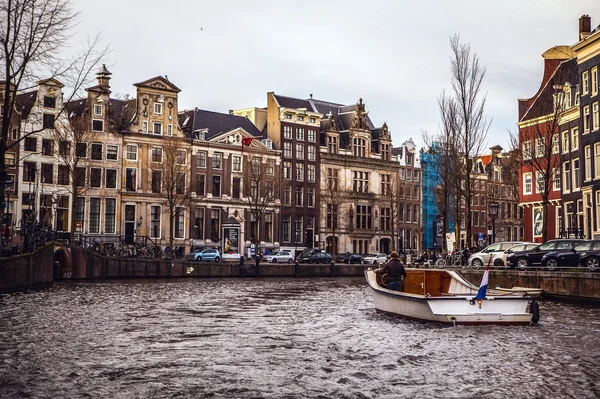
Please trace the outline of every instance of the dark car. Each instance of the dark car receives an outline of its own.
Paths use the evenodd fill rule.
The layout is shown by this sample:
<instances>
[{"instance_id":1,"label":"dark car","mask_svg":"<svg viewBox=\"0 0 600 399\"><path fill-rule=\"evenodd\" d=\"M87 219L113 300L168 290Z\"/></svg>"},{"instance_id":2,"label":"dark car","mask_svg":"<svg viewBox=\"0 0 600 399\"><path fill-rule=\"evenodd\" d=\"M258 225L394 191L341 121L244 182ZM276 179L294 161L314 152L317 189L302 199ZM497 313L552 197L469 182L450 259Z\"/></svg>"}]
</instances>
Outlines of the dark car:
<instances>
[{"instance_id":1,"label":"dark car","mask_svg":"<svg viewBox=\"0 0 600 399\"><path fill-rule=\"evenodd\" d=\"M336 256L336 263L355 264L362 264L362 260L363 256L359 254L355 254L347 253L340 255Z\"/></svg>"},{"instance_id":2,"label":"dark car","mask_svg":"<svg viewBox=\"0 0 600 399\"><path fill-rule=\"evenodd\" d=\"M600 241L592 241L593 243L592 247L587 251L582 251L579 258L578 262L578 266L586 267L590 271L600 271Z\"/></svg>"},{"instance_id":3,"label":"dark car","mask_svg":"<svg viewBox=\"0 0 600 399\"><path fill-rule=\"evenodd\" d=\"M597 242L600 250L600 241L586 241L578 244L574 247L569 249L549 252L544 255L541 260L541 265L546 267L550 270L555 270L559 267L578 267L579 263L580 255L592 249Z\"/></svg>"},{"instance_id":4,"label":"dark car","mask_svg":"<svg viewBox=\"0 0 600 399\"><path fill-rule=\"evenodd\" d=\"M542 257L547 253L555 251L568 250L580 243L585 241L580 239L558 239L554 240L551 240L529 250L523 251L515 252L507 256L507 265L512 268L519 267L517 268L525 269L532 266L540 266Z\"/></svg>"},{"instance_id":5,"label":"dark car","mask_svg":"<svg viewBox=\"0 0 600 399\"><path fill-rule=\"evenodd\" d=\"M323 252L318 252L301 258L300 260L302 263L317 264L326 264L331 263L332 259L331 255L327 253Z\"/></svg>"}]
</instances>

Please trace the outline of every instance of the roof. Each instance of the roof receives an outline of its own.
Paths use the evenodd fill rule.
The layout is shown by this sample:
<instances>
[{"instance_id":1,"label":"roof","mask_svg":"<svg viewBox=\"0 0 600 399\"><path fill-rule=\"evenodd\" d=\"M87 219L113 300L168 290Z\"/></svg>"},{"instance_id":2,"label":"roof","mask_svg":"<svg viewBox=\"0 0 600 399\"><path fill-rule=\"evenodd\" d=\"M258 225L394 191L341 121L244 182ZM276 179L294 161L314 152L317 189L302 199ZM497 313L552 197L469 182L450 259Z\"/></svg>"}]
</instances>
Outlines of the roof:
<instances>
[{"instance_id":1,"label":"roof","mask_svg":"<svg viewBox=\"0 0 600 399\"><path fill-rule=\"evenodd\" d=\"M290 108L295 109L306 109L311 112L317 112L313 107L310 101L311 100L307 100L284 96L273 94L274 97L280 107Z\"/></svg>"},{"instance_id":2,"label":"roof","mask_svg":"<svg viewBox=\"0 0 600 399\"><path fill-rule=\"evenodd\" d=\"M328 120L327 120L330 113L334 118L336 122L336 127L341 131L349 130L352 125L352 123L357 105L354 104L350 105L346 105L315 99L310 100L313 104L316 111L324 115L322 121L326 122L325 127L322 122L322 130L330 125ZM367 125L371 130L376 129L368 114L366 115Z\"/></svg>"},{"instance_id":3,"label":"roof","mask_svg":"<svg viewBox=\"0 0 600 399\"><path fill-rule=\"evenodd\" d=\"M159 76L154 77L138 83L134 84L134 86L139 87L146 87L155 89L168 90L176 92L180 92L181 90L167 79L167 78L159 75Z\"/></svg>"},{"instance_id":4,"label":"roof","mask_svg":"<svg viewBox=\"0 0 600 399\"><path fill-rule=\"evenodd\" d=\"M262 137L262 134L252 122L245 117L211 111L203 110L196 108L193 110L186 110L178 114L179 123L185 134L189 136L193 131L201 129L207 129L204 139L208 140L224 132L230 131L238 128L242 128L254 137Z\"/></svg>"},{"instance_id":5,"label":"roof","mask_svg":"<svg viewBox=\"0 0 600 399\"><path fill-rule=\"evenodd\" d=\"M27 118L37 99L37 94L38 94L37 90L19 94L15 97L15 105L16 111L20 113L23 118Z\"/></svg>"},{"instance_id":6,"label":"roof","mask_svg":"<svg viewBox=\"0 0 600 399\"><path fill-rule=\"evenodd\" d=\"M65 104L65 110L68 118L70 118L82 116L87 110L87 99L80 99L74 100L69 102Z\"/></svg>"},{"instance_id":7,"label":"roof","mask_svg":"<svg viewBox=\"0 0 600 399\"><path fill-rule=\"evenodd\" d=\"M562 86L568 82L571 86L575 86L579 84L580 80L578 71L577 58L573 58L562 62L548 81L545 86L535 100L530 106L521 119L521 121L524 121L537 118L546 115L552 114L554 111L554 95L556 91L555 86Z\"/></svg>"}]
</instances>

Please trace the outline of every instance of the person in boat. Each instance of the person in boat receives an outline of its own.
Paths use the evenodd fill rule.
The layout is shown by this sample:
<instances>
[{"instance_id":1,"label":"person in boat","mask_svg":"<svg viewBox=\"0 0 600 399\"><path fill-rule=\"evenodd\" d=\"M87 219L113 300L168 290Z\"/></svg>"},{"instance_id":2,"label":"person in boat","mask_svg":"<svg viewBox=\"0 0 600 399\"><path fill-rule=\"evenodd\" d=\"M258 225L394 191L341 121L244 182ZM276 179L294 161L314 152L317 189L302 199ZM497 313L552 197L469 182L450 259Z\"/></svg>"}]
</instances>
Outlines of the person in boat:
<instances>
[{"instance_id":1,"label":"person in boat","mask_svg":"<svg viewBox=\"0 0 600 399\"><path fill-rule=\"evenodd\" d=\"M387 285L389 289L399 291L403 291L404 287L404 280L406 277L406 271L401 261L400 261L398 253L396 251L392 251L390 255L390 260L381 268L374 272L380 275L387 274Z\"/></svg>"}]
</instances>

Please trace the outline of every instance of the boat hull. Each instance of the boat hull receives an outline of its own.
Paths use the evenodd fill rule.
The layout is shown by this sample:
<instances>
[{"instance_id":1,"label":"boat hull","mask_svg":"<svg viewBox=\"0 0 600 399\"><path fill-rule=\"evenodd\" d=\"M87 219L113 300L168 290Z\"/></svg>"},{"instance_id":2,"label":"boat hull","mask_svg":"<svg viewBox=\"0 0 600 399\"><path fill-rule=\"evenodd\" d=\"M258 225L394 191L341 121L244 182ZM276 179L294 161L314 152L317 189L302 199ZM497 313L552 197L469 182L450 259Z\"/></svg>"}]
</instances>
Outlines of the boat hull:
<instances>
[{"instance_id":1,"label":"boat hull","mask_svg":"<svg viewBox=\"0 0 600 399\"><path fill-rule=\"evenodd\" d=\"M367 270L365 274L373 293L373 300L376 311L385 314L418 320L457 325L462 324L492 324L515 325L527 325L531 323L532 315L528 310L528 306L531 300L529 296L517 295L489 296L485 299L480 301L474 299L476 293L470 293L442 296L429 296L395 291L379 286L374 271Z\"/></svg>"}]
</instances>

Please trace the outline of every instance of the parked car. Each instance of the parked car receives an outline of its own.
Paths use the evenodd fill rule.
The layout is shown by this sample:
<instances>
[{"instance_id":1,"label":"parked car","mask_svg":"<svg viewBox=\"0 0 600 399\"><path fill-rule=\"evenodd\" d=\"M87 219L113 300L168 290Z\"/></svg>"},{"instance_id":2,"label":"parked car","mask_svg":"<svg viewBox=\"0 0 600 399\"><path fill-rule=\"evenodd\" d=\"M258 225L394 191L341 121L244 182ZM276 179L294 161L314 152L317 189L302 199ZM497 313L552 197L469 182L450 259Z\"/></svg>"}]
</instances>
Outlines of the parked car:
<instances>
[{"instance_id":1,"label":"parked car","mask_svg":"<svg viewBox=\"0 0 600 399\"><path fill-rule=\"evenodd\" d=\"M497 267L502 267L507 266L507 256L515 252L526 251L538 246L540 243L521 243L512 246L509 248L501 252L497 252L492 254L492 264Z\"/></svg>"},{"instance_id":2,"label":"parked car","mask_svg":"<svg viewBox=\"0 0 600 399\"><path fill-rule=\"evenodd\" d=\"M372 253L374 254L369 254L363 258L363 263L366 264L382 264L386 262L387 262L388 258L386 254L382 253Z\"/></svg>"},{"instance_id":3,"label":"parked car","mask_svg":"<svg viewBox=\"0 0 600 399\"><path fill-rule=\"evenodd\" d=\"M294 259L293 254L289 251L280 251L278 252L274 252L270 254L264 255L263 254L262 260L266 262L277 263L293 263Z\"/></svg>"},{"instance_id":4,"label":"parked car","mask_svg":"<svg viewBox=\"0 0 600 399\"><path fill-rule=\"evenodd\" d=\"M331 255L325 252L316 252L303 259L302 263L317 264L326 264L331 263L332 259Z\"/></svg>"},{"instance_id":5,"label":"parked car","mask_svg":"<svg viewBox=\"0 0 600 399\"><path fill-rule=\"evenodd\" d=\"M578 262L578 266L585 267L590 271L600 271L600 241L594 240L591 248L587 251L581 252Z\"/></svg>"},{"instance_id":6,"label":"parked car","mask_svg":"<svg viewBox=\"0 0 600 399\"><path fill-rule=\"evenodd\" d=\"M467 264L475 268L478 268L486 265L492 256L492 254L502 252L517 244L523 243L516 241L511 241L509 242L501 242L492 244L486 247L480 251L472 254L469 256Z\"/></svg>"},{"instance_id":7,"label":"parked car","mask_svg":"<svg viewBox=\"0 0 600 399\"><path fill-rule=\"evenodd\" d=\"M507 265L513 268L517 267L523 269L525 269L531 266L540 266L542 257L549 252L561 250L567 250L584 241L580 239L554 239L556 240L551 240L537 246L529 250L515 252L507 256Z\"/></svg>"},{"instance_id":8,"label":"parked car","mask_svg":"<svg viewBox=\"0 0 600 399\"><path fill-rule=\"evenodd\" d=\"M363 255L351 253L348 253L336 256L336 263L355 264L362 264L363 256Z\"/></svg>"},{"instance_id":9,"label":"parked car","mask_svg":"<svg viewBox=\"0 0 600 399\"><path fill-rule=\"evenodd\" d=\"M217 249L205 248L207 249L198 250L194 251L193 256L193 260L198 261L213 261L218 262L222 259L221 258L219 251Z\"/></svg>"},{"instance_id":10,"label":"parked car","mask_svg":"<svg viewBox=\"0 0 600 399\"><path fill-rule=\"evenodd\" d=\"M589 251L593 248L596 243L599 243L599 249L600 247L600 241L586 241L579 244L572 248L549 252L542 257L541 264L542 266L546 266L549 270L554 270L558 267L578 267L579 263L580 255Z\"/></svg>"}]
</instances>

